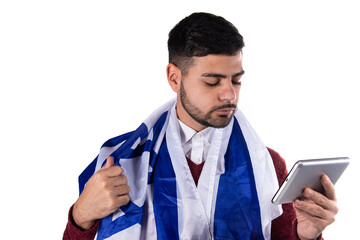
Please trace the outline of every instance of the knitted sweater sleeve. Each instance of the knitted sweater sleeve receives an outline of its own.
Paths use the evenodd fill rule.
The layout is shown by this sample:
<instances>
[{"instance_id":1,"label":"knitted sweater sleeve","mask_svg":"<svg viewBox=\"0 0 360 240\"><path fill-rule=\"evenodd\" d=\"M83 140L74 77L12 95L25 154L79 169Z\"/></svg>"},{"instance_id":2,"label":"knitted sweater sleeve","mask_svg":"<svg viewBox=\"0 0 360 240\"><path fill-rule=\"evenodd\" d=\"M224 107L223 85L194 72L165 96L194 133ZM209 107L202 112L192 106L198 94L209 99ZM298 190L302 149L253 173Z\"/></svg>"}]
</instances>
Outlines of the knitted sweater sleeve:
<instances>
[{"instance_id":1,"label":"knitted sweater sleeve","mask_svg":"<svg viewBox=\"0 0 360 240\"><path fill-rule=\"evenodd\" d=\"M98 228L99 222L100 221L96 221L96 224L90 229L85 231L80 229L75 223L72 217L72 212L73 206L72 206L69 211L68 218L68 222L66 226L66 228L63 235L63 240L92 240L94 239Z\"/></svg>"}]
</instances>

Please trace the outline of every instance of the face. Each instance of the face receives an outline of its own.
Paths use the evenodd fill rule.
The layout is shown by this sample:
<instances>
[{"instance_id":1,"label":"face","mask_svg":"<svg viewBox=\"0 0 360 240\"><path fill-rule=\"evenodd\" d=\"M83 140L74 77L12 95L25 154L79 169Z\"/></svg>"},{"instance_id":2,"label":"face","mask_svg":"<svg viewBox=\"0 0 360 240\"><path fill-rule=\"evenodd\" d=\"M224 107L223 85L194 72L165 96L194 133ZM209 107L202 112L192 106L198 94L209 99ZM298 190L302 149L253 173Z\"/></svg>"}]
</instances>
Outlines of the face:
<instances>
[{"instance_id":1,"label":"face","mask_svg":"<svg viewBox=\"0 0 360 240\"><path fill-rule=\"evenodd\" d=\"M196 131L200 131L209 126L219 128L227 126L231 120L237 107L238 98L241 85L241 78L244 72L242 65L242 53L233 56L221 55L210 55L203 57L195 57L193 65L188 70L187 74L178 79L176 88L172 88L176 91L178 96L177 109L177 113L180 120Z\"/></svg>"}]
</instances>

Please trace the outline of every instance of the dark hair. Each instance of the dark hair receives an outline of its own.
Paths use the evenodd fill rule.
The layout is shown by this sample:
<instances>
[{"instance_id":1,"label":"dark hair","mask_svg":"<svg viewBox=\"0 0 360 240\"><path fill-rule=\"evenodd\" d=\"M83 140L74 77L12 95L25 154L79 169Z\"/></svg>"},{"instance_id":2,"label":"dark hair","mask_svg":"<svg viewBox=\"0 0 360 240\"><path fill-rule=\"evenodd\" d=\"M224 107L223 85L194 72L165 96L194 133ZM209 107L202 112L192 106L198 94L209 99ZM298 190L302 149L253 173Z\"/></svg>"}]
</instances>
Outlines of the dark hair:
<instances>
[{"instance_id":1,"label":"dark hair","mask_svg":"<svg viewBox=\"0 0 360 240\"><path fill-rule=\"evenodd\" d=\"M199 57L211 54L236 55L244 46L243 38L239 33L235 26L222 17L207 13L193 13L179 22L170 32L168 41L169 63L172 63L179 67L183 74L187 73L188 68L192 65L194 56Z\"/></svg>"}]
</instances>

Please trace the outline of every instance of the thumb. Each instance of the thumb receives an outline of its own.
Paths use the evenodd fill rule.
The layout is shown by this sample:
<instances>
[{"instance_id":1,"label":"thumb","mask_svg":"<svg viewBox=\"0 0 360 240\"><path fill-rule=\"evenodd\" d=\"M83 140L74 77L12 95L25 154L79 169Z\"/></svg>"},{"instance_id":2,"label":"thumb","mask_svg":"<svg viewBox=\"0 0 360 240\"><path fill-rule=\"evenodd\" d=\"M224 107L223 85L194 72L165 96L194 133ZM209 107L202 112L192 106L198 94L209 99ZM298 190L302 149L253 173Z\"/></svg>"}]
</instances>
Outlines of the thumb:
<instances>
[{"instance_id":1,"label":"thumb","mask_svg":"<svg viewBox=\"0 0 360 240\"><path fill-rule=\"evenodd\" d=\"M112 156L108 156L106 162L102 168L103 169L109 168L110 167L114 165L114 160Z\"/></svg>"}]
</instances>

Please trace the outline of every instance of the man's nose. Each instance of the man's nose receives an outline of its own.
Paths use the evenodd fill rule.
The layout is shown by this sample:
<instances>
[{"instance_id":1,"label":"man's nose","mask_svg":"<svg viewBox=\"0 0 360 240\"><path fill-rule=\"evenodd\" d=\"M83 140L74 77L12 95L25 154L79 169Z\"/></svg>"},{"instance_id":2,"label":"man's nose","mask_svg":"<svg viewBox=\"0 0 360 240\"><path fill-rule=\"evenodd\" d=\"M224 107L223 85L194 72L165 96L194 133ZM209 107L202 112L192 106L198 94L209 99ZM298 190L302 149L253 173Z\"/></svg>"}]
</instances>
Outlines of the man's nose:
<instances>
[{"instance_id":1,"label":"man's nose","mask_svg":"<svg viewBox=\"0 0 360 240\"><path fill-rule=\"evenodd\" d=\"M223 85L220 90L219 96L219 100L222 101L227 101L232 102L236 100L237 96L236 97L236 92L231 80L223 83Z\"/></svg>"}]
</instances>

